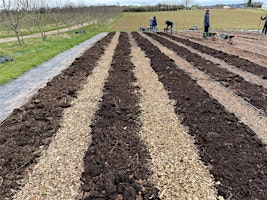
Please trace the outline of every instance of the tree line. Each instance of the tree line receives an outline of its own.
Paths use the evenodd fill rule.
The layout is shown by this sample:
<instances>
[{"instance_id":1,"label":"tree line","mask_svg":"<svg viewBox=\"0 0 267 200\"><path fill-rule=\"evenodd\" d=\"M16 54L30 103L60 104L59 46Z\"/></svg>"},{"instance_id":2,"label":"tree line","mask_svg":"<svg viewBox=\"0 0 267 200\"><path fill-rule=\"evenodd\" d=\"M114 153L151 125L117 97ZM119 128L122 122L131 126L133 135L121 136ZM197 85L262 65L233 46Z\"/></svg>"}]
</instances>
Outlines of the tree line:
<instances>
[{"instance_id":1,"label":"tree line","mask_svg":"<svg viewBox=\"0 0 267 200\"><path fill-rule=\"evenodd\" d=\"M19 45L23 45L22 36L34 32L40 32L42 39L45 40L46 38L45 31L55 29L59 32L60 28L67 27L70 31L72 26L77 26L78 29L83 28L84 24L89 22L96 23L100 23L109 18L112 18L122 12L122 8L117 6L103 6L67 5L53 4L54 1L49 2L49 6L44 4L44 1L40 0L2 0L0 3L0 15L1 21L0 23L1 35L10 35L10 32L15 34Z\"/></svg>"},{"instance_id":2,"label":"tree line","mask_svg":"<svg viewBox=\"0 0 267 200\"><path fill-rule=\"evenodd\" d=\"M123 12L147 12L166 11L173 11L182 10L187 9L185 10L192 9L204 9L208 7L209 8L215 8L220 9L227 5L225 4L217 4L209 6L202 6L198 4L193 4L194 0L183 0L174 2L169 0L166 1L162 3L159 3L154 6L132 6L124 7ZM249 0L245 2L242 5L243 8L261 8L262 4L262 2L261 2ZM240 6L239 4L235 6ZM231 5L234 6L236 5Z\"/></svg>"}]
</instances>

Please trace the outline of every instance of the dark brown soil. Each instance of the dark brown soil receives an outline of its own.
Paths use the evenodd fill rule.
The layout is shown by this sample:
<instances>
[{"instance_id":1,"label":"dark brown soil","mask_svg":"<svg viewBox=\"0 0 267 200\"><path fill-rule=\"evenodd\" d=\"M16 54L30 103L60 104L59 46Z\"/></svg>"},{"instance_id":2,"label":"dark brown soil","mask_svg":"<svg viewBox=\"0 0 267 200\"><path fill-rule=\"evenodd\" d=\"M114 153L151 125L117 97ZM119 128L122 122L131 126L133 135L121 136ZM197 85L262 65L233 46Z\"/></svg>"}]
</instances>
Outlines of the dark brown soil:
<instances>
[{"instance_id":1,"label":"dark brown soil","mask_svg":"<svg viewBox=\"0 0 267 200\"><path fill-rule=\"evenodd\" d=\"M162 35L169 37L174 40L183 43L204 53L208 54L225 61L227 63L231 65L233 65L241 69L252 73L255 74L264 79L267 79L267 68L263 66L259 65L248 60L240 57L237 55L230 54L219 50L214 49L209 47L192 41L193 40L199 40L200 38L192 36L188 36L186 37L190 39L184 39L179 37L167 35L163 33L159 33ZM249 53L251 54L252 52L245 50L244 51ZM260 57L260 55L256 53L252 53Z\"/></svg>"},{"instance_id":2,"label":"dark brown soil","mask_svg":"<svg viewBox=\"0 0 267 200\"><path fill-rule=\"evenodd\" d=\"M252 130L243 124L231 113L227 112L223 106L207 93L169 58L147 40L137 33L132 33L138 44L151 60L151 66L168 92L170 98L176 102L175 111L182 120L183 124L189 128L189 132L195 139L202 161L211 168L211 172L218 183L218 193L226 198L238 200L266 199L267 193L267 154L266 147ZM140 113L138 87L134 86L135 78L133 74L133 65L130 61L130 45L127 33L121 33L118 46L115 52L109 76L103 89L104 95L95 117L94 123L87 125L92 127L92 142L89 147L84 158L85 170L81 178L83 195L83 199L159 199L158 192L153 183L149 181L153 171L149 170L150 156L147 148L140 139L137 134L142 125L139 119ZM0 199L12 199L13 192L19 188L21 181L26 178L27 170L31 169L40 155L40 147L46 148L58 129L65 108L71 106L71 102L83 85L86 78L90 75L98 60L115 33L110 33L104 38L87 51L68 68L50 82L33 97L27 104L13 112L0 126L0 175L4 181L0 188ZM253 104L256 96L259 91L257 87L251 86L251 93L243 87L250 87L241 77L224 72L215 71L219 67L214 64L203 59L156 34L150 34L154 39L163 41L167 47L177 52L178 55L197 65L210 76L223 84L227 83L229 88L235 92L246 92L246 96L241 97L250 99ZM266 98L262 103L266 112ZM230 56L225 53L224 57ZM257 76L262 76L261 72Z\"/></svg>"},{"instance_id":3,"label":"dark brown soil","mask_svg":"<svg viewBox=\"0 0 267 200\"><path fill-rule=\"evenodd\" d=\"M134 32L134 37L137 41L139 46L146 52L147 57L151 59L151 64L154 70L158 75L160 80L163 84L169 95L176 103L175 110L178 116L182 116L183 124L189 127L189 133L194 136L203 162L207 165L212 166L211 172L214 176L216 181L220 181L218 188L219 194L226 198L234 199L238 200L265 199L267 195L267 190L266 186L267 178L267 157L266 147L261 142L252 130L240 122L233 114L226 111L222 105L221 105L192 80L189 76L176 65L156 47L152 45L149 41L143 38L138 34ZM181 49L177 54L183 57L188 54ZM154 34L149 34L153 39L158 37ZM161 38L159 39L165 42L168 48L169 46L166 41ZM196 64L202 60L195 60Z\"/></svg>"},{"instance_id":4,"label":"dark brown soil","mask_svg":"<svg viewBox=\"0 0 267 200\"><path fill-rule=\"evenodd\" d=\"M148 150L138 136L141 126L141 122L137 119L140 113L139 98L137 94L138 88L133 85L136 79L133 73L134 67L130 60L131 47L127 33L121 33L118 46L115 51L111 69L106 83L104 87L104 96L96 116L94 124L91 124L92 130L92 143L89 147L84 159L85 167L85 171L82 177L84 184L82 188L85 196L81 199L134 199L138 198L145 199L158 199L158 191L148 180L152 173L149 169L150 158Z\"/></svg>"},{"instance_id":5,"label":"dark brown soil","mask_svg":"<svg viewBox=\"0 0 267 200\"><path fill-rule=\"evenodd\" d=\"M32 98L29 102L20 108L15 110L6 120L1 123L0 130L0 175L3 179L3 183L0 186L0 199L10 199L13 193L13 191L18 189L27 174L26 170L34 164L40 155L40 148L44 149L48 146L52 138L59 128L59 125L64 109L70 106L72 99L76 97L77 91L82 88L87 76L89 76L96 65L97 61L104 52L105 47L111 40L114 33L110 33L110 34L97 43L80 57L76 59L70 67L57 76L35 95Z\"/></svg>"},{"instance_id":6,"label":"dark brown soil","mask_svg":"<svg viewBox=\"0 0 267 200\"><path fill-rule=\"evenodd\" d=\"M243 70L245 70L254 74L259 75L257 76L264 78L262 79L267 79L267 68L263 66L261 66L248 60L239 57L239 56L226 53L222 51L219 51L209 47L193 42L189 40L183 39L176 36L174 36L162 33L162 35L169 37L175 41L177 41L185 44L199 51L220 59L231 65L233 65Z\"/></svg>"},{"instance_id":7,"label":"dark brown soil","mask_svg":"<svg viewBox=\"0 0 267 200\"><path fill-rule=\"evenodd\" d=\"M219 66L219 65L207 60L204 58L196 54L191 52L187 49L181 46L176 45L165 38L154 34L148 33L151 37L170 49L176 52L180 56L189 62L195 67L204 72L213 79L229 89L237 95L241 97L248 102L258 109L262 111L265 116L267 115L267 103L266 105L267 97L267 89L263 87L246 81L240 76L231 72L226 69ZM238 67L246 70L247 69L246 65L250 64L250 72L254 72L267 77L267 68L258 65L235 56L235 59L232 59L233 55L229 55L229 56L225 53L220 53L216 50L196 43L173 36L167 34L161 33L161 35L170 37L174 40L176 40L194 48L201 51L205 51L205 53L217 57L214 55L224 55L224 61L231 60L231 64ZM219 53L213 53L217 51ZM227 58L230 57L230 59Z\"/></svg>"}]
</instances>

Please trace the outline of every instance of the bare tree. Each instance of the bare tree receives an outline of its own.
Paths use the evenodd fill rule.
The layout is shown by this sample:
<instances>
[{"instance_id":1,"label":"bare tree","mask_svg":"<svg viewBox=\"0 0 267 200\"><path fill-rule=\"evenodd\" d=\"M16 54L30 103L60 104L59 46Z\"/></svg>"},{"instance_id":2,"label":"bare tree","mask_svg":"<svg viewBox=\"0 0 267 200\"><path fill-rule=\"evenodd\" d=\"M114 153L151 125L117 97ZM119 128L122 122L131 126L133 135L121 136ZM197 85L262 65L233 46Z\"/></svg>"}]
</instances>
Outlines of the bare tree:
<instances>
[{"instance_id":1,"label":"bare tree","mask_svg":"<svg viewBox=\"0 0 267 200\"><path fill-rule=\"evenodd\" d=\"M247 7L250 7L248 8L252 7L252 0L248 0L247 3Z\"/></svg>"},{"instance_id":2,"label":"bare tree","mask_svg":"<svg viewBox=\"0 0 267 200\"><path fill-rule=\"evenodd\" d=\"M189 5L190 4L194 1L192 0L182 0L182 1L185 6L186 11L187 10Z\"/></svg>"},{"instance_id":3,"label":"bare tree","mask_svg":"<svg viewBox=\"0 0 267 200\"><path fill-rule=\"evenodd\" d=\"M33 18L33 22L35 26L37 26L38 29L40 33L43 40L47 39L46 38L45 31L43 29L41 23L42 25L42 19L44 16L46 12L46 9L44 4L42 0L34 0L36 1L32 1L31 10L32 15L30 16Z\"/></svg>"},{"instance_id":4,"label":"bare tree","mask_svg":"<svg viewBox=\"0 0 267 200\"><path fill-rule=\"evenodd\" d=\"M59 35L60 31L60 22L63 22L62 17L62 15L63 5L61 0L50 0L49 2L50 8L51 6L50 12L50 14L49 12L51 19L52 17L52 20L56 27Z\"/></svg>"},{"instance_id":5,"label":"bare tree","mask_svg":"<svg viewBox=\"0 0 267 200\"><path fill-rule=\"evenodd\" d=\"M66 25L70 32L71 30L71 25L73 24L74 14L75 9L70 5L68 5L64 7L64 13L65 17L63 17L63 21L65 25L66 23Z\"/></svg>"},{"instance_id":6,"label":"bare tree","mask_svg":"<svg viewBox=\"0 0 267 200\"><path fill-rule=\"evenodd\" d=\"M29 11L29 7L31 4L31 0L15 0L17 1L9 0L2 0L2 9L1 14L7 26L11 28L14 31L18 41L19 45L22 46L22 40L20 36L20 31L22 20L25 19L26 16Z\"/></svg>"}]
</instances>

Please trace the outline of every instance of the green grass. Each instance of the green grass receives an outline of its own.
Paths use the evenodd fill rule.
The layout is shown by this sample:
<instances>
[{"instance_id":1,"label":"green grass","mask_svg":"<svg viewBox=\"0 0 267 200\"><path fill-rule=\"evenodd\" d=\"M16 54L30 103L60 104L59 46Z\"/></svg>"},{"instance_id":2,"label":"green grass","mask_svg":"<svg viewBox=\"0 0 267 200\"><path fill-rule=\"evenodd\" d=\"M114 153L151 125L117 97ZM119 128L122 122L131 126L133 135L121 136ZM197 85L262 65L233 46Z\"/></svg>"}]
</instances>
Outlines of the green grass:
<instances>
[{"instance_id":1,"label":"green grass","mask_svg":"<svg viewBox=\"0 0 267 200\"><path fill-rule=\"evenodd\" d=\"M15 60L12 62L7 62L0 65L0 85L5 83L20 76L20 75L45 61L46 61L58 54L102 32L106 32L107 31L106 27L99 27L95 24L96 25L90 26L85 28L87 34L83 34L75 35L74 31L70 32L57 34L53 35L48 35L46 42L39 38L24 39L24 46L19 46L17 41L2 43L0 43L0 55L8 56L13 58Z\"/></svg>"},{"instance_id":2,"label":"green grass","mask_svg":"<svg viewBox=\"0 0 267 200\"><path fill-rule=\"evenodd\" d=\"M111 27L113 30L122 31L138 31L140 26L148 26L148 22L150 17L156 16L159 30L162 31L165 26L164 20L168 19L174 22L174 30L186 30L193 26L197 26L201 29L203 29L203 22L204 18L205 10L182 10L178 11L158 12L123 13L124 16L116 23ZM263 10L241 9L231 9L227 10L221 9L217 9L215 10L210 10L210 16L211 30L254 30L258 29L260 16L265 16L267 12ZM260 28L262 28L263 22L261 22Z\"/></svg>"}]
</instances>

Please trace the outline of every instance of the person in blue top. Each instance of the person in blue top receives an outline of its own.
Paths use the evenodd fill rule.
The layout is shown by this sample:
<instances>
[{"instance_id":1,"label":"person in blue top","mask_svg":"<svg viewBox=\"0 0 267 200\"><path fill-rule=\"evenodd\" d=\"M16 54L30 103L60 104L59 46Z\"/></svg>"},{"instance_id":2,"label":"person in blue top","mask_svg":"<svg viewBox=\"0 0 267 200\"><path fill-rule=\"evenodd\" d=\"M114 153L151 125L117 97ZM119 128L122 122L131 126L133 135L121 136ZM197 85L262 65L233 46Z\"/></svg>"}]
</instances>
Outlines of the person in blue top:
<instances>
[{"instance_id":1,"label":"person in blue top","mask_svg":"<svg viewBox=\"0 0 267 200\"><path fill-rule=\"evenodd\" d=\"M157 32L157 21L155 16L154 16L152 21L153 33Z\"/></svg>"},{"instance_id":2,"label":"person in blue top","mask_svg":"<svg viewBox=\"0 0 267 200\"><path fill-rule=\"evenodd\" d=\"M203 37L205 37L209 31L210 23L209 9L206 9L206 11L204 17L204 30Z\"/></svg>"},{"instance_id":3,"label":"person in blue top","mask_svg":"<svg viewBox=\"0 0 267 200\"><path fill-rule=\"evenodd\" d=\"M262 33L265 33L266 35L267 31L267 13L265 17L261 17L261 20L265 20L265 22L264 26L262 30Z\"/></svg>"}]
</instances>

